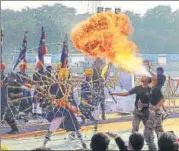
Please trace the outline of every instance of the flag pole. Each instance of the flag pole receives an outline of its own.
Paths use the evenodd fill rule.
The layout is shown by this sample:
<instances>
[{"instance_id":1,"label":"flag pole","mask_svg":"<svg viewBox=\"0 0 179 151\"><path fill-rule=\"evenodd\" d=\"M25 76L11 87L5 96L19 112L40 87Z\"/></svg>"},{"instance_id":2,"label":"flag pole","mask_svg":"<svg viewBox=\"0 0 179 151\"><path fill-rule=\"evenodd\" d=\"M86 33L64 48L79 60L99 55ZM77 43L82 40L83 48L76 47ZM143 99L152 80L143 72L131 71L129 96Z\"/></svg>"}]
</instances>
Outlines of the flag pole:
<instances>
[{"instance_id":1,"label":"flag pole","mask_svg":"<svg viewBox=\"0 0 179 151\"><path fill-rule=\"evenodd\" d=\"M1 55L0 59L1 65L3 61L3 56L2 58L3 52L3 36L4 38L2 27L1 30L1 52L0 57Z\"/></svg>"}]
</instances>

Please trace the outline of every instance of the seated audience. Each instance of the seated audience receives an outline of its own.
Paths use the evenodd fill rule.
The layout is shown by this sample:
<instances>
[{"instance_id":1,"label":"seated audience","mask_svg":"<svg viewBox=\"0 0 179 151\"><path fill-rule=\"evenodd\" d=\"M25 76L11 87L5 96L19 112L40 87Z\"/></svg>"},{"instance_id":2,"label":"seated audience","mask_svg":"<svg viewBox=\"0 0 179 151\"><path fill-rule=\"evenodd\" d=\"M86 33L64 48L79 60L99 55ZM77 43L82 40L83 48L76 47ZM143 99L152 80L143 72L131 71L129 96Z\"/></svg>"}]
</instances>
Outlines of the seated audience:
<instances>
[{"instance_id":1,"label":"seated audience","mask_svg":"<svg viewBox=\"0 0 179 151\"><path fill-rule=\"evenodd\" d=\"M49 148L44 147L41 147L33 149L30 151L53 151Z\"/></svg>"},{"instance_id":2,"label":"seated audience","mask_svg":"<svg viewBox=\"0 0 179 151\"><path fill-rule=\"evenodd\" d=\"M179 143L177 142L177 138L173 132L168 132L161 134L161 136L159 138L158 143L159 151L178 151L179 149Z\"/></svg>"},{"instance_id":3,"label":"seated audience","mask_svg":"<svg viewBox=\"0 0 179 151\"><path fill-rule=\"evenodd\" d=\"M93 151L107 151L108 149L108 147L110 140L106 134L102 133L98 133L96 134L91 138L91 142L90 146L92 150Z\"/></svg>"},{"instance_id":4,"label":"seated audience","mask_svg":"<svg viewBox=\"0 0 179 151\"><path fill-rule=\"evenodd\" d=\"M111 137L115 139L117 146L118 144L119 150L125 150L125 151L129 150L138 151L142 150L142 149L144 145L144 138L140 133L136 132L132 133L129 138L129 142L128 146L127 146L122 138L116 134L108 132L107 134Z\"/></svg>"}]
</instances>

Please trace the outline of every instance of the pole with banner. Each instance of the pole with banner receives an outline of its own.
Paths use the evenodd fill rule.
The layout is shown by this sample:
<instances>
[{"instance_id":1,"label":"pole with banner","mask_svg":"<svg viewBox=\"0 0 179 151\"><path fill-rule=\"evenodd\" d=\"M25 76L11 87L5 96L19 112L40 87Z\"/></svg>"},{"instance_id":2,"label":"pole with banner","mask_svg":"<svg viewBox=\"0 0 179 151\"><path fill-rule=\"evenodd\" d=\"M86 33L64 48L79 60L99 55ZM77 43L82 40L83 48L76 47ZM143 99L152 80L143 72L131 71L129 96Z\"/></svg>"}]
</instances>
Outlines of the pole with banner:
<instances>
[{"instance_id":1,"label":"pole with banner","mask_svg":"<svg viewBox=\"0 0 179 151\"><path fill-rule=\"evenodd\" d=\"M4 36L2 28L1 29L1 52L0 57L1 55L0 60L1 58L0 62L2 63L3 50L3 40Z\"/></svg>"}]
</instances>

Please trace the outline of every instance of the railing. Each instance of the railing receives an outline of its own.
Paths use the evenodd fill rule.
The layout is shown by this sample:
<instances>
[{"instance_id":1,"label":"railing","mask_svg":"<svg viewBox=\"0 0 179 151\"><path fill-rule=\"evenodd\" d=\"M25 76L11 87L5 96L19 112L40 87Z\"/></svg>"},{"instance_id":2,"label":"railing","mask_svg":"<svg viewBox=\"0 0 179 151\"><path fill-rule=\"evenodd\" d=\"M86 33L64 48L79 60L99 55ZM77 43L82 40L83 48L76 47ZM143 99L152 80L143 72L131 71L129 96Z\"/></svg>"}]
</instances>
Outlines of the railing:
<instances>
[{"instance_id":1,"label":"railing","mask_svg":"<svg viewBox=\"0 0 179 151\"><path fill-rule=\"evenodd\" d=\"M167 101L167 105L170 106L176 107L177 105L176 101L179 100L179 79L174 79L169 76L167 80L166 84L164 88L164 95Z\"/></svg>"}]
</instances>

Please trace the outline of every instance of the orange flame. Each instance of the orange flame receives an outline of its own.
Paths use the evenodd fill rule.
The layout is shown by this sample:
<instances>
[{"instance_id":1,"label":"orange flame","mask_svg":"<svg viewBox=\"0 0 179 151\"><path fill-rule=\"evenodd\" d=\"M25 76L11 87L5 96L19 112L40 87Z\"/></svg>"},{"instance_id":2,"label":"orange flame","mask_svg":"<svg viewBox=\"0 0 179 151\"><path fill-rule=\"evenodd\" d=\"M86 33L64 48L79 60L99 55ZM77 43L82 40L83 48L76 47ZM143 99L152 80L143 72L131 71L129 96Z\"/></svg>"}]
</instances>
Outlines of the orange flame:
<instances>
[{"instance_id":1,"label":"orange flame","mask_svg":"<svg viewBox=\"0 0 179 151\"><path fill-rule=\"evenodd\" d=\"M127 36L132 32L132 27L130 23L130 21L127 15L121 13L119 14L115 14L111 12L106 12L104 13L100 13L92 16L87 20L81 23L74 28L72 32L71 37L74 47L82 52L87 55L93 57L98 57L105 58L111 62L120 65L121 68L125 70L130 72L134 72L138 70L136 69L142 65L142 59L137 57L137 48L135 44L131 41L129 41Z\"/></svg>"}]
</instances>

